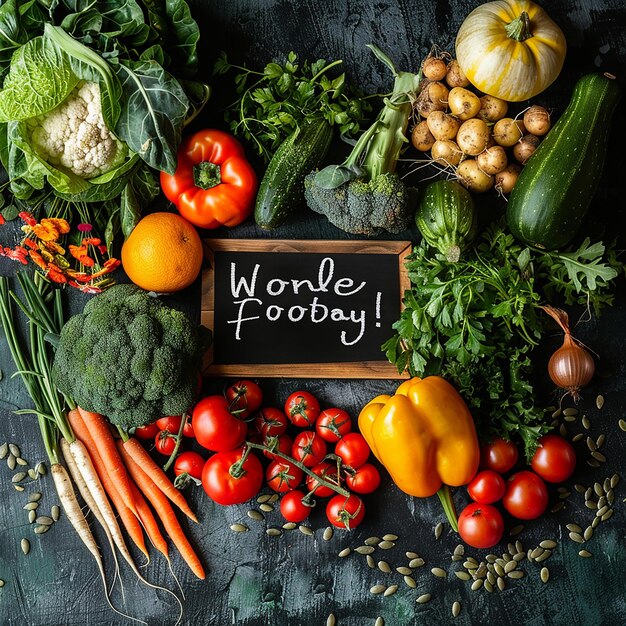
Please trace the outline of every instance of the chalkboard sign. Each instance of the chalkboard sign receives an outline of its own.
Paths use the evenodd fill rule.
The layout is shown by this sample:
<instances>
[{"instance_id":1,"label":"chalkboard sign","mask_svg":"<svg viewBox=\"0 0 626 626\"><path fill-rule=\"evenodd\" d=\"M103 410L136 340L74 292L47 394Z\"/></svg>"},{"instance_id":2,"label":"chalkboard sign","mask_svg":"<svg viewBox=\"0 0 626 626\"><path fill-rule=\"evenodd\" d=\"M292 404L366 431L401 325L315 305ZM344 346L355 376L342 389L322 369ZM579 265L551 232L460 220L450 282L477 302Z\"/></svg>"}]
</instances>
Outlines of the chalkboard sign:
<instances>
[{"instance_id":1,"label":"chalkboard sign","mask_svg":"<svg viewBox=\"0 0 626 626\"><path fill-rule=\"evenodd\" d=\"M411 248L410 242L261 240L222 240L205 240L205 255L209 269L203 273L201 322L213 330L213 346L207 357L206 374L226 376L342 378L402 378L387 360L379 347L393 334L392 325L399 317L402 297L409 284L404 261Z\"/></svg>"}]
</instances>

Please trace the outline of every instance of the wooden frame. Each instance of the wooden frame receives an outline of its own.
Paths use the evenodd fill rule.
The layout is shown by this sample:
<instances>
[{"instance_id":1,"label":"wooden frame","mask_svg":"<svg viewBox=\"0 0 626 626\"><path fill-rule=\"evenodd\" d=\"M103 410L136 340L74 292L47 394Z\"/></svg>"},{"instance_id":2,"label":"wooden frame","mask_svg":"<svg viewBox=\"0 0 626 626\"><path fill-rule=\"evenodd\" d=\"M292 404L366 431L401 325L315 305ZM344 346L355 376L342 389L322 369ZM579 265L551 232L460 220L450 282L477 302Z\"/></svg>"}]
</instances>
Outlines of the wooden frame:
<instances>
[{"instance_id":1,"label":"wooden frame","mask_svg":"<svg viewBox=\"0 0 626 626\"><path fill-rule=\"evenodd\" d=\"M311 253L392 254L398 256L400 299L399 310L403 309L402 298L405 291L411 287L405 262L411 251L411 241L359 241L230 239L206 239L204 243L205 262L208 268L203 271L201 297L201 323L212 330L214 326L215 296L213 267L214 263L214 253L223 251L272 253L289 252ZM324 363L279 364L212 364L212 347L205 356L204 375L231 377L244 376L262 377L393 379L408 378L408 374L399 374L394 364L383 361Z\"/></svg>"}]
</instances>

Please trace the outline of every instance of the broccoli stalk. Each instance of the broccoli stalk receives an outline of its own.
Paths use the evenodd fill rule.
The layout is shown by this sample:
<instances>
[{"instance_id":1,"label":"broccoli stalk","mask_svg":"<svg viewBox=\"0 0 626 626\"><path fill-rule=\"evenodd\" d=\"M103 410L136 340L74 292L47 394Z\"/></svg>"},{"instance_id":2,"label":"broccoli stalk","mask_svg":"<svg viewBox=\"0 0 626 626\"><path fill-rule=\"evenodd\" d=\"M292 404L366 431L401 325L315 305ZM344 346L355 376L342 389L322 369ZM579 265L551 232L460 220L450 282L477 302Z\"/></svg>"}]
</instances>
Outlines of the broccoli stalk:
<instances>
[{"instance_id":1,"label":"broccoli stalk","mask_svg":"<svg viewBox=\"0 0 626 626\"><path fill-rule=\"evenodd\" d=\"M420 82L420 75L396 70L391 60L374 45L368 45L374 54L391 70L395 78L392 94L384 100L384 106L376 120L369 129L362 134L347 159L341 165L331 165L318 172L310 173L305 180L305 197L308 205L312 210L325 215L336 226L349 233L370 236L378 235L384 230L394 233L402 232L411 224L417 198L417 190L406 186L395 173L397 162L403 148L408 141L405 134L412 110L412 101Z\"/></svg>"}]
</instances>

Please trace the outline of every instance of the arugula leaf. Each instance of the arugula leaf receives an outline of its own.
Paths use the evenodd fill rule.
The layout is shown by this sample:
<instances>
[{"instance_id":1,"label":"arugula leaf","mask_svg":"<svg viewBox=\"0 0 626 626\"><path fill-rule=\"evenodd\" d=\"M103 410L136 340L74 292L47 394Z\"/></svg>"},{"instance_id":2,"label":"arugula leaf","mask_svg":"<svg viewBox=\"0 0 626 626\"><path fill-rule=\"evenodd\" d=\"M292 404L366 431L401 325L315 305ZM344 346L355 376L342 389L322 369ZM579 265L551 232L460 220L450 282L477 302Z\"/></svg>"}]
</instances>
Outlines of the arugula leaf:
<instances>
[{"instance_id":1,"label":"arugula leaf","mask_svg":"<svg viewBox=\"0 0 626 626\"><path fill-rule=\"evenodd\" d=\"M585 238L579 249L572 252L567 252L556 255L563 263L569 277L577 291L581 291L585 288L592 291L597 288L597 279L601 279L606 282L610 281L617 276L617 270L602 263L602 259L605 252L605 247L602 242L596 242L592 245L589 238Z\"/></svg>"}]
</instances>

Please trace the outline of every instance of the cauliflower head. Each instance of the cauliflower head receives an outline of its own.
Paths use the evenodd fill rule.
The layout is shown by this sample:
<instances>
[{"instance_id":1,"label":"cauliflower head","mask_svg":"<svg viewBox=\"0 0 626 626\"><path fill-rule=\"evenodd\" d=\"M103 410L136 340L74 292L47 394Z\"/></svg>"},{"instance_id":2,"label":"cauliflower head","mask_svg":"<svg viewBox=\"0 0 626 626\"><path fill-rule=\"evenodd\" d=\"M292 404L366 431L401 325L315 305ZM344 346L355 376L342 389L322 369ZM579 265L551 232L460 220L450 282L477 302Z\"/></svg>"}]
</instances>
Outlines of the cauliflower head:
<instances>
[{"instance_id":1,"label":"cauliflower head","mask_svg":"<svg viewBox=\"0 0 626 626\"><path fill-rule=\"evenodd\" d=\"M62 392L72 398L84 409L106 415L112 423L127 429L143 425L163 416L179 415L190 409L193 404L203 354L209 343L209 330L194 324L186 314L168 306L134 285L118 284L91 299L85 306L82 314L74 315L63 327L56 350L53 366L54 381Z\"/></svg>"},{"instance_id":2,"label":"cauliflower head","mask_svg":"<svg viewBox=\"0 0 626 626\"><path fill-rule=\"evenodd\" d=\"M100 90L96 82L81 81L65 100L53 110L30 120L31 136L32 145L42 159L55 166L64 168L85 179L94 178L120 165L128 155L128 147L116 138L106 125L102 114Z\"/></svg>"}]
</instances>

